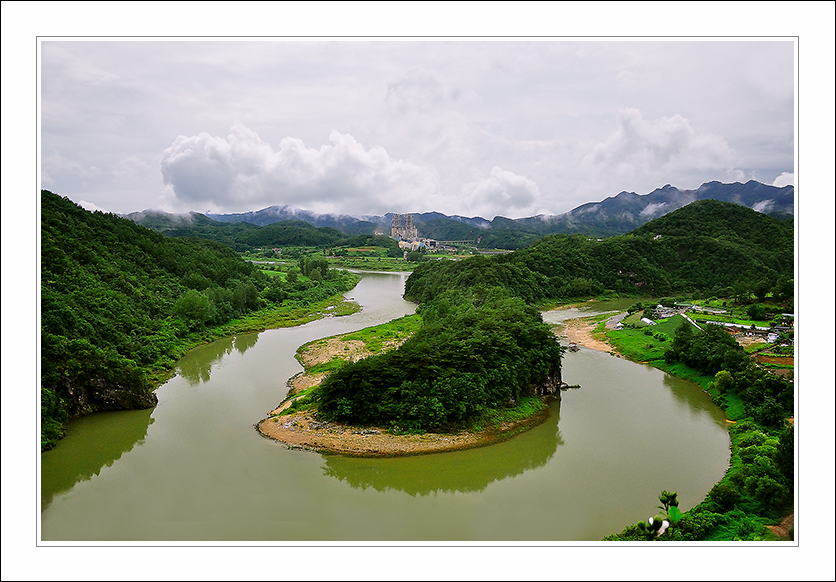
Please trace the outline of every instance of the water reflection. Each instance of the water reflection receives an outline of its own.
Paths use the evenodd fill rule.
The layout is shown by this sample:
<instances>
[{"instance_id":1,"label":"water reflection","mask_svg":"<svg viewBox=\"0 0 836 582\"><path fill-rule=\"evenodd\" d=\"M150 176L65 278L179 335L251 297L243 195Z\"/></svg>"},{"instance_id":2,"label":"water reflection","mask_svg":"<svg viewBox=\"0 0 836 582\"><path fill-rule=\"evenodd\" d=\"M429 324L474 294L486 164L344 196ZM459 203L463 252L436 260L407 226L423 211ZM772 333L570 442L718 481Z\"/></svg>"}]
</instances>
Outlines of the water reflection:
<instances>
[{"instance_id":1,"label":"water reflection","mask_svg":"<svg viewBox=\"0 0 836 582\"><path fill-rule=\"evenodd\" d=\"M55 496L69 490L79 481L88 480L99 473L105 467L109 467L123 455L144 442L149 427L154 421L151 417L153 409L141 410L102 412L77 419L70 424L66 435L61 441L59 447L41 454L41 511L45 510L50 504Z\"/></svg>"},{"instance_id":2,"label":"water reflection","mask_svg":"<svg viewBox=\"0 0 836 582\"><path fill-rule=\"evenodd\" d=\"M258 333L248 333L235 336L233 339L234 347L241 355L248 349L252 347L257 343L259 335Z\"/></svg>"},{"instance_id":3,"label":"water reflection","mask_svg":"<svg viewBox=\"0 0 836 582\"><path fill-rule=\"evenodd\" d=\"M700 387L690 382L666 373L662 379L664 385L670 389L670 393L673 397L683 408L688 410L693 415L698 415L709 414L717 425L722 427L726 427L725 415L721 409L712 403L711 396ZM647 368L653 368L648 365Z\"/></svg>"},{"instance_id":4,"label":"water reflection","mask_svg":"<svg viewBox=\"0 0 836 582\"><path fill-rule=\"evenodd\" d=\"M223 338L195 348L178 361L175 368L176 374L186 379L191 386L209 382L213 366L219 364L224 357L229 355L235 350L242 354L257 343L259 333L247 333L227 338Z\"/></svg>"},{"instance_id":5,"label":"water reflection","mask_svg":"<svg viewBox=\"0 0 836 582\"><path fill-rule=\"evenodd\" d=\"M557 447L564 444L559 431L560 403L556 402L551 405L549 418L542 424L505 442L476 449L424 455L379 459L367 459L337 456L325 456L324 474L359 489L371 488L383 492L391 490L402 491L412 496L422 496L442 492L475 492L484 490L490 483L519 475L529 470L544 466L556 453Z\"/></svg>"}]
</instances>

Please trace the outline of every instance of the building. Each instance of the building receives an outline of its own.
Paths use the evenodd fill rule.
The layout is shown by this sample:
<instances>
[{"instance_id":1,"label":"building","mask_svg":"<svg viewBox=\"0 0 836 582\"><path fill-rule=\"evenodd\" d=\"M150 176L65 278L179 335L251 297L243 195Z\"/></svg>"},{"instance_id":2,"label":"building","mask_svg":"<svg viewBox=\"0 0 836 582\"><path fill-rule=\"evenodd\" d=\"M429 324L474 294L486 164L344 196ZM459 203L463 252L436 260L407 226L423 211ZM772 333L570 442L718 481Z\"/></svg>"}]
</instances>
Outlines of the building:
<instances>
[{"instance_id":1,"label":"building","mask_svg":"<svg viewBox=\"0 0 836 582\"><path fill-rule=\"evenodd\" d=\"M418 238L418 234L417 229L414 225L412 213L403 215L393 214L392 220L391 237L401 240L412 240Z\"/></svg>"}]
</instances>

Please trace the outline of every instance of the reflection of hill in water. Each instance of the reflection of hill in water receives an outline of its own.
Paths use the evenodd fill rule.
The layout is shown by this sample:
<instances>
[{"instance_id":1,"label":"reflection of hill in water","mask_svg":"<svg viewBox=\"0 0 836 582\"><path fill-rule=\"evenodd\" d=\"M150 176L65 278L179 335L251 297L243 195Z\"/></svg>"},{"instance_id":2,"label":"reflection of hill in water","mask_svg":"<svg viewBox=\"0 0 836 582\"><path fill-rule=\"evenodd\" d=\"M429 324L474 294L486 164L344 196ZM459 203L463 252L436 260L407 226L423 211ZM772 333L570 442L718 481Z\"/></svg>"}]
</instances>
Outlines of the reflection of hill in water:
<instances>
[{"instance_id":1,"label":"reflection of hill in water","mask_svg":"<svg viewBox=\"0 0 836 582\"><path fill-rule=\"evenodd\" d=\"M106 412L97 413L75 420L69 425L67 434L54 449L41 453L41 511L45 510L50 504L54 496L69 490L77 483L99 474L103 467L109 467L124 454L143 442L149 426L154 421L151 417L153 409Z\"/></svg>"},{"instance_id":2,"label":"reflection of hill in water","mask_svg":"<svg viewBox=\"0 0 836 582\"><path fill-rule=\"evenodd\" d=\"M670 389L670 394L680 406L683 413L687 410L692 415L700 415L709 414L714 420L715 424L722 427L727 427L724 411L712 403L711 396L698 385L692 382L678 378L666 373L663 377L663 384Z\"/></svg>"},{"instance_id":3,"label":"reflection of hill in water","mask_svg":"<svg viewBox=\"0 0 836 582\"><path fill-rule=\"evenodd\" d=\"M225 356L230 354L234 349L242 354L257 343L259 333L249 333L221 339L199 346L191 350L181 359L177 362L176 373L187 380L191 386L209 381L212 367L219 362Z\"/></svg>"},{"instance_id":4,"label":"reflection of hill in water","mask_svg":"<svg viewBox=\"0 0 836 582\"><path fill-rule=\"evenodd\" d=\"M485 489L490 483L518 475L547 463L562 443L558 428L559 414L559 401L551 404L551 415L544 423L505 442L476 449L443 453L382 459L370 459L336 456L325 456L324 473L357 488L365 489L371 487L379 491L400 490L412 495L426 495L436 492L473 492Z\"/></svg>"}]
</instances>

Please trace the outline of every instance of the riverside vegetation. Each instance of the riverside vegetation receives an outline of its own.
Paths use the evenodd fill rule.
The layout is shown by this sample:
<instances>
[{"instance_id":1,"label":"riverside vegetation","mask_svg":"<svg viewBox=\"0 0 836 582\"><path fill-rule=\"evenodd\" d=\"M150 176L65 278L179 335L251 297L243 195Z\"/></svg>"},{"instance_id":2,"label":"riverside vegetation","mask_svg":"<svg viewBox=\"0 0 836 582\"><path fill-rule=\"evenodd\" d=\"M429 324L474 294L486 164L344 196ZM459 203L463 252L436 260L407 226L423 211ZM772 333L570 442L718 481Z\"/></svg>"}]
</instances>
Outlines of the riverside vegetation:
<instances>
[{"instance_id":1,"label":"riverside vegetation","mask_svg":"<svg viewBox=\"0 0 836 582\"><path fill-rule=\"evenodd\" d=\"M269 277L222 244L195 238L169 238L114 215L87 211L71 201L45 190L41 194L41 448L55 447L69 419L96 411L153 407L157 401L152 389L171 375L175 361L193 346L230 334L301 323L322 314L327 307L338 305L331 313L349 313L357 305L342 304L341 293L352 288L359 279L351 273L329 269L327 262L305 257L284 277Z\"/></svg>"},{"instance_id":2,"label":"riverside vegetation","mask_svg":"<svg viewBox=\"0 0 836 582\"><path fill-rule=\"evenodd\" d=\"M561 349L536 309L592 297L642 297L680 294L741 298L763 288L771 297L785 296L794 272L793 225L733 204L705 199L650 222L628 234L600 240L581 235L551 235L513 253L491 257L475 256L461 261L420 261L406 283L405 297L418 302L422 325L398 350L341 365L328 376L313 399L325 417L358 424L381 424L403 432L467 426L491 409L511 408L559 382ZM104 398L79 400L79 390L107 395L125 388L147 398L156 378L164 377L176 357L191 345L220 335L245 316L289 308L322 309L314 304L354 284L354 276L329 269L325 252L301 255L296 265L268 275L219 243L189 238L166 237L110 215L91 213L46 191L42 197L42 419L47 445L60 434L60 425L68 416L125 404ZM732 428L732 468L703 504L689 511L659 539L750 539L764 535L762 526L792 504L792 433L783 427L783 419L791 413L792 389L748 370L739 354L729 349L716 356L723 339L675 331L670 356L655 359L679 375L696 376L708 369L716 399L738 422ZM616 539L647 539L629 528Z\"/></svg>"},{"instance_id":3,"label":"riverside vegetation","mask_svg":"<svg viewBox=\"0 0 836 582\"><path fill-rule=\"evenodd\" d=\"M711 489L705 500L681 516L661 534L644 522L626 527L622 532L606 537L606 541L639 541L653 539L676 541L705 540L776 540L780 538L766 527L776 523L794 508L794 425L786 420L793 417L794 389L792 381L763 369L748 354L721 326L708 325L701 331L678 315L657 322L652 328L636 326L605 333L619 352L701 385L733 423L730 428L731 452L730 466L724 478Z\"/></svg>"}]
</instances>

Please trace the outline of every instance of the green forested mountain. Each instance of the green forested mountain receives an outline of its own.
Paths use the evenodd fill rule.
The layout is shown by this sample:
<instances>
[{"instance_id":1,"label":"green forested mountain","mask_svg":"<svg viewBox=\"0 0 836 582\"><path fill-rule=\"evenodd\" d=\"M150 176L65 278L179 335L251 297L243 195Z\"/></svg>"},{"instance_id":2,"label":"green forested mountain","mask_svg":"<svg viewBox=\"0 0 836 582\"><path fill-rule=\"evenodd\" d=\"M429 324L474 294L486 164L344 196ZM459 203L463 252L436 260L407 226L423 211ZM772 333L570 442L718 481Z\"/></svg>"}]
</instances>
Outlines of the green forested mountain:
<instances>
[{"instance_id":1,"label":"green forested mountain","mask_svg":"<svg viewBox=\"0 0 836 582\"><path fill-rule=\"evenodd\" d=\"M596 238L604 238L627 233L653 219L700 200L715 200L734 203L785 220L791 220L794 212L794 186L776 187L751 180L745 183L708 182L693 190L684 190L668 185L642 196L633 192L624 192L597 202L589 202L561 215L541 215L525 218L511 219L498 216L490 221L480 217L447 216L438 212L412 213L420 236L440 240L460 240L479 241L480 248L500 248L512 250L524 248L543 236L554 234L582 234ZM261 226L283 221L304 221L318 227L332 227L345 234L372 234L377 228L388 232L393 215L355 217L346 215L318 214L283 204L248 213L199 215L203 221L211 219L215 223L248 223ZM189 220L189 216L173 215L152 211L127 215L150 229L167 221L178 225Z\"/></svg>"},{"instance_id":2,"label":"green forested mountain","mask_svg":"<svg viewBox=\"0 0 836 582\"><path fill-rule=\"evenodd\" d=\"M331 227L317 227L299 220L288 220L260 226L244 222L229 223L215 221L201 214L193 213L187 217L150 213L145 213L140 216L133 216L131 220L168 236L177 238L190 237L197 237L222 243L239 253L257 247L312 246L319 247L341 244L348 236Z\"/></svg>"},{"instance_id":3,"label":"green forested mountain","mask_svg":"<svg viewBox=\"0 0 836 582\"><path fill-rule=\"evenodd\" d=\"M642 196L627 191L599 202L584 204L565 214L514 219L497 216L492 220L445 215L437 212L415 213L413 218L420 236L443 241L473 241L481 248L521 249L550 234L581 234L595 238L605 238L633 231L655 217L664 216L695 201L717 201L733 203L745 210L754 208L782 221L792 222L794 206L794 186L779 188L750 181L745 184L710 182L694 190L680 190L669 185ZM358 235L371 235L377 230L388 232L392 218L391 214L359 218L343 215L320 215L284 205L271 207L256 212L226 215L205 215L193 212L187 215L170 214L159 211L144 211L126 215L137 223L171 236L197 236L222 242L240 252L256 247L273 246L342 246L341 238Z\"/></svg>"},{"instance_id":4,"label":"green forested mountain","mask_svg":"<svg viewBox=\"0 0 836 582\"><path fill-rule=\"evenodd\" d=\"M154 405L153 382L172 366L192 337L254 310L316 295L318 299L348 289L337 273L319 269L319 282L299 279L286 284L278 277L268 278L226 246L206 239L167 237L115 215L86 211L71 201L45 190L41 194L41 343L42 445L53 446L66 419L100 410L149 407Z\"/></svg>"},{"instance_id":5,"label":"green forested mountain","mask_svg":"<svg viewBox=\"0 0 836 582\"><path fill-rule=\"evenodd\" d=\"M696 291L711 295L733 295L736 285L753 285L759 281L775 287L781 279L793 279L794 259L794 235L792 222L782 221L735 204L703 199L650 222L630 233L600 240L581 235L553 235L545 237L528 247L507 255L488 258L479 257L460 262L429 262L421 265L408 279L406 289L407 296L418 301L426 301L447 289L468 286L478 281L504 286L527 301L564 300L593 296L609 290L624 294L657 295Z\"/></svg>"},{"instance_id":6,"label":"green forested mountain","mask_svg":"<svg viewBox=\"0 0 836 582\"><path fill-rule=\"evenodd\" d=\"M397 241L386 236L373 236L373 224L368 234L352 234L342 232L331 226L315 226L301 220L285 220L262 225L245 222L220 222L198 213L192 213L188 215L175 215L159 212L134 213L126 217L140 225L154 230L169 237L178 238L196 237L219 242L238 252L243 252L257 248L361 246L367 245L378 246L388 246L397 250Z\"/></svg>"}]
</instances>

